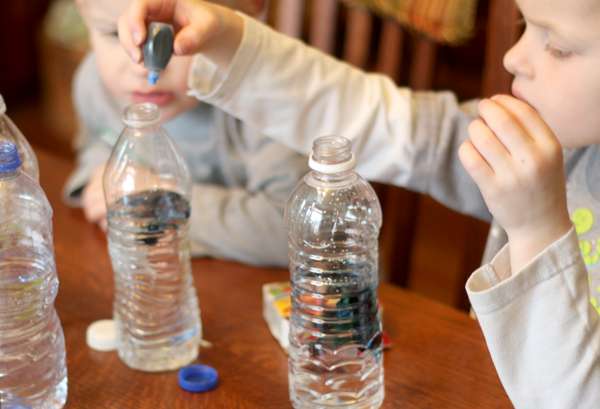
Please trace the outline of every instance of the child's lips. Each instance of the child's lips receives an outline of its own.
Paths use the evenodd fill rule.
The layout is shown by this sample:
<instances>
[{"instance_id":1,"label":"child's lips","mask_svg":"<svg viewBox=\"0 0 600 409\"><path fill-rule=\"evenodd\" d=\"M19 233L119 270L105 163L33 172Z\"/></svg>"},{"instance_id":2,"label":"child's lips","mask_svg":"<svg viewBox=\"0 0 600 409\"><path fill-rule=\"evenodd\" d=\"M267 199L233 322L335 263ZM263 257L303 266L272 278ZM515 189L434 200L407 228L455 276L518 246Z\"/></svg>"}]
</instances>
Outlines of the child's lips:
<instances>
[{"instance_id":1,"label":"child's lips","mask_svg":"<svg viewBox=\"0 0 600 409\"><path fill-rule=\"evenodd\" d=\"M171 102L175 97L174 93L170 92L163 92L158 91L154 92L132 92L132 99L134 103L148 102L153 103L159 106L164 106Z\"/></svg>"}]
</instances>

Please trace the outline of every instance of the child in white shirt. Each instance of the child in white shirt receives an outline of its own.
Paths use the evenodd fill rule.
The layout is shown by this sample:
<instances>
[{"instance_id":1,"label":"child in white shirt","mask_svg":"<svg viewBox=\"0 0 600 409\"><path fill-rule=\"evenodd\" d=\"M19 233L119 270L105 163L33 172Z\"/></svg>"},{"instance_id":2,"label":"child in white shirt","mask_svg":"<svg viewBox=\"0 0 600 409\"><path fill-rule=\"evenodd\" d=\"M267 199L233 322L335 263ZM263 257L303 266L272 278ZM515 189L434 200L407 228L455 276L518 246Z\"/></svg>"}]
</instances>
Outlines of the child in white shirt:
<instances>
[{"instance_id":1,"label":"child in white shirt","mask_svg":"<svg viewBox=\"0 0 600 409\"><path fill-rule=\"evenodd\" d=\"M450 93L416 93L396 86L387 77L362 72L227 9L190 0L139 0L120 19L120 40L135 62L141 59L139 46L145 37L144 21L154 19L178 22L181 26L174 43L177 54L196 55L187 80L192 94L215 105L300 152L307 153L315 137L336 132L353 140L360 172L369 179L387 182L429 193L447 205L473 215L489 218L488 210L507 233L508 243L489 264L482 266L471 277L466 285L501 380L517 408L600 408L600 367L597 363L600 349L600 329L597 312L600 278L600 233L595 219L600 215L600 161L597 145L600 141L600 0L517 0L527 25L523 36L505 57L505 67L514 75L513 96L501 95L479 102L479 118L471 122L472 105L459 106Z\"/></svg>"}]
</instances>

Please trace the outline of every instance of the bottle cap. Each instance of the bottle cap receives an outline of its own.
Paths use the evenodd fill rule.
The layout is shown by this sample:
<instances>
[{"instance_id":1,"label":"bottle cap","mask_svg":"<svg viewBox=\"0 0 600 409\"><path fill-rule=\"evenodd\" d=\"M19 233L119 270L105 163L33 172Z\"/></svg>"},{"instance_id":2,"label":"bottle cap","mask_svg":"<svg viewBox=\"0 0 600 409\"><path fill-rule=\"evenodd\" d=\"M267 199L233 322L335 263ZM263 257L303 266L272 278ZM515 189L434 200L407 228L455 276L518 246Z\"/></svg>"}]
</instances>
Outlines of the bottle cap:
<instances>
[{"instance_id":1,"label":"bottle cap","mask_svg":"<svg viewBox=\"0 0 600 409\"><path fill-rule=\"evenodd\" d=\"M13 142L2 140L0 143L0 173L11 173L15 171L20 167L21 163L21 159L16 146Z\"/></svg>"},{"instance_id":2,"label":"bottle cap","mask_svg":"<svg viewBox=\"0 0 600 409\"><path fill-rule=\"evenodd\" d=\"M179 370L178 377L180 387L185 390L191 392L205 392L214 389L218 383L218 373L214 368L204 365L189 365L191 366L184 367Z\"/></svg>"},{"instance_id":3,"label":"bottle cap","mask_svg":"<svg viewBox=\"0 0 600 409\"><path fill-rule=\"evenodd\" d=\"M86 341L88 346L93 349L100 351L111 351L116 349L116 328L113 320L106 319L94 322L88 326L86 333Z\"/></svg>"}]
</instances>

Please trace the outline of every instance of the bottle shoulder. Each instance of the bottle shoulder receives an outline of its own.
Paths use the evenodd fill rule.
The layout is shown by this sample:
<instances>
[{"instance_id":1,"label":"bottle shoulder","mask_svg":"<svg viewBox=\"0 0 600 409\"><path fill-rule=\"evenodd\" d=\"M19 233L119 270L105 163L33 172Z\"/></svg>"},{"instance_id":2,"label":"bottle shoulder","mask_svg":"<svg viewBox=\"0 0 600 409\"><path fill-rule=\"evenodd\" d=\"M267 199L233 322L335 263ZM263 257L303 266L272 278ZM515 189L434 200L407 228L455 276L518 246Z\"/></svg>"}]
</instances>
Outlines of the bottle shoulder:
<instances>
[{"instance_id":1,"label":"bottle shoulder","mask_svg":"<svg viewBox=\"0 0 600 409\"><path fill-rule=\"evenodd\" d=\"M108 161L104 176L104 187L108 202L110 203L127 194L160 189L178 192L187 198L191 197L191 176L186 163L169 136L161 127L150 127L146 129L136 129L126 127L117 142Z\"/></svg>"},{"instance_id":2,"label":"bottle shoulder","mask_svg":"<svg viewBox=\"0 0 600 409\"><path fill-rule=\"evenodd\" d=\"M36 180L22 170L20 170L13 175L8 175L0 178L0 200L4 202L2 206L4 209L38 206L51 217L52 213L52 209L44 191Z\"/></svg>"},{"instance_id":3,"label":"bottle shoulder","mask_svg":"<svg viewBox=\"0 0 600 409\"><path fill-rule=\"evenodd\" d=\"M381 226L382 212L379 200L372 186L360 176L356 174L344 184L312 183L314 179L309 172L297 186L290 196L286 208L286 220L287 224L301 221L314 223L317 218L321 220L330 219L357 221L379 227Z\"/></svg>"}]
</instances>

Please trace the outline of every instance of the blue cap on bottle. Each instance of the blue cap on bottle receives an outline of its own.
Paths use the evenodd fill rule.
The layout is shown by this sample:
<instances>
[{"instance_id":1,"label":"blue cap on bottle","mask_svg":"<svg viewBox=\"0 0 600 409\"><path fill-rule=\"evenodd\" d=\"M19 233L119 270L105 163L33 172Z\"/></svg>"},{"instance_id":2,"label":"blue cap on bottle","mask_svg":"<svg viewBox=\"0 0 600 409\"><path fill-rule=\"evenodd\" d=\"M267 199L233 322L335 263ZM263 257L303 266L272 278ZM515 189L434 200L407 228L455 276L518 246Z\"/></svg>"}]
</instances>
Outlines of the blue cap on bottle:
<instances>
[{"instance_id":1,"label":"blue cap on bottle","mask_svg":"<svg viewBox=\"0 0 600 409\"><path fill-rule=\"evenodd\" d=\"M15 171L19 168L21 164L21 160L16 146L13 142L7 141L0 141L0 173L11 173Z\"/></svg>"},{"instance_id":2,"label":"blue cap on bottle","mask_svg":"<svg viewBox=\"0 0 600 409\"><path fill-rule=\"evenodd\" d=\"M190 365L179 370L178 377L180 387L185 390L191 392L205 392L214 389L218 383L218 373L214 368L204 365Z\"/></svg>"}]
</instances>

